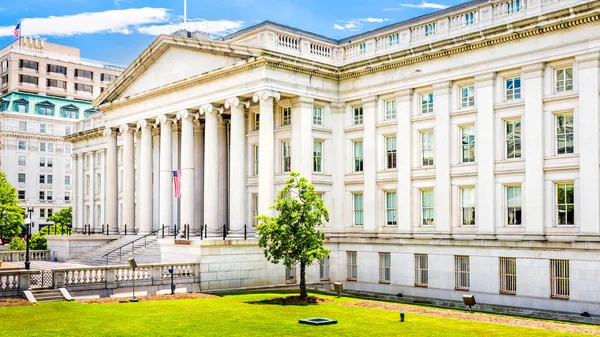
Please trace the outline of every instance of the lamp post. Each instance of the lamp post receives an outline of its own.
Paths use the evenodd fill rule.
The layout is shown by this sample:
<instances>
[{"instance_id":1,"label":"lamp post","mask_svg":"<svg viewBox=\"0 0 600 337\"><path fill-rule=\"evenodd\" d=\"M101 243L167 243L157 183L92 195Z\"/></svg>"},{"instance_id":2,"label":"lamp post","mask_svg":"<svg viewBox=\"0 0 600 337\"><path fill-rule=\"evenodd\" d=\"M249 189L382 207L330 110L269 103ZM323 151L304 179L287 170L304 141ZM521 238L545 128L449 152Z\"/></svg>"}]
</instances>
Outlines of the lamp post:
<instances>
[{"instance_id":1,"label":"lamp post","mask_svg":"<svg viewBox=\"0 0 600 337\"><path fill-rule=\"evenodd\" d=\"M33 207L28 207L27 210L28 216L25 220L26 232L26 255L25 268L26 270L30 270L30 259L29 246L29 242L31 234L32 216L34 209Z\"/></svg>"}]
</instances>

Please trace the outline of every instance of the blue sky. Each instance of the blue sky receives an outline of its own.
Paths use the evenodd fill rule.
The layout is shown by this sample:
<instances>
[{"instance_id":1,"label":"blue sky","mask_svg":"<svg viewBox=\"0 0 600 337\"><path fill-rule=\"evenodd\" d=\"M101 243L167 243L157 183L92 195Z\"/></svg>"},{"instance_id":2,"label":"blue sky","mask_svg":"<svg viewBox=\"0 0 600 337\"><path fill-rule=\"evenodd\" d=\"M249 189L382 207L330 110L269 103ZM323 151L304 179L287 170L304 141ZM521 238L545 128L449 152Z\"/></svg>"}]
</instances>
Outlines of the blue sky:
<instances>
[{"instance_id":1,"label":"blue sky","mask_svg":"<svg viewBox=\"0 0 600 337\"><path fill-rule=\"evenodd\" d=\"M41 38L50 42L64 44L80 48L82 57L123 65L127 65L154 40L158 34L173 31L183 20L183 0L21 0L15 1L1 0L0 5L0 45L4 46L14 41L12 31L19 20L23 20L23 35ZM187 0L187 16L198 28L218 34L241 29L266 20L273 21L333 38L345 37L425 14L460 3L460 0L382 0L378 1L338 0Z\"/></svg>"}]
</instances>

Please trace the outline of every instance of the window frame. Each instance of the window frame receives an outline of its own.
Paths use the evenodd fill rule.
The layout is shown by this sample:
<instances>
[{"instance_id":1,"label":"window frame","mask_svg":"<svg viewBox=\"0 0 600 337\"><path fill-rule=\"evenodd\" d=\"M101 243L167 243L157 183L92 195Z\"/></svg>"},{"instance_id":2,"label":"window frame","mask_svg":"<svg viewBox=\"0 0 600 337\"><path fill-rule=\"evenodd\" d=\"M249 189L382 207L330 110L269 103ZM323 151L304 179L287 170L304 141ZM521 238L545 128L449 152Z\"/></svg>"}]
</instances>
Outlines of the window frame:
<instances>
[{"instance_id":1,"label":"window frame","mask_svg":"<svg viewBox=\"0 0 600 337\"><path fill-rule=\"evenodd\" d=\"M281 169L282 173L292 172L291 171L291 150L290 141L288 140L283 140L285 141L281 141L281 162L282 166Z\"/></svg>"},{"instance_id":2,"label":"window frame","mask_svg":"<svg viewBox=\"0 0 600 337\"><path fill-rule=\"evenodd\" d=\"M397 226L397 195L396 191L387 191L384 193L385 201L385 226ZM390 196L393 199L390 203ZM392 221L390 221L390 216L391 214Z\"/></svg>"},{"instance_id":3,"label":"window frame","mask_svg":"<svg viewBox=\"0 0 600 337\"><path fill-rule=\"evenodd\" d=\"M556 222L555 222L558 227L571 227L575 226L576 215L575 204L575 194L576 194L574 181L560 181L555 183L555 210ZM560 206L564 206L566 211L565 221L568 221L569 207L570 206L572 210L573 215L572 216L573 222L561 224L560 221L560 215L561 211ZM565 202L560 203L559 196L559 191L562 185L565 189ZM570 186L572 189L572 203L567 202L568 198L566 198L566 189Z\"/></svg>"},{"instance_id":4,"label":"window frame","mask_svg":"<svg viewBox=\"0 0 600 337\"><path fill-rule=\"evenodd\" d=\"M353 226L357 226L364 227L364 194L362 193L354 193L352 194L353 218ZM360 200L360 208L357 208L357 201ZM360 221L357 221L358 218L360 218Z\"/></svg>"},{"instance_id":5,"label":"window frame","mask_svg":"<svg viewBox=\"0 0 600 337\"><path fill-rule=\"evenodd\" d=\"M18 190L17 193L17 199L20 200L25 200L26 198L26 190Z\"/></svg>"},{"instance_id":6,"label":"window frame","mask_svg":"<svg viewBox=\"0 0 600 337\"><path fill-rule=\"evenodd\" d=\"M420 94L420 114L423 115L433 114L434 112L433 108L434 102L434 96L433 92L428 92L430 93L426 93Z\"/></svg>"},{"instance_id":7,"label":"window frame","mask_svg":"<svg viewBox=\"0 0 600 337\"><path fill-rule=\"evenodd\" d=\"M499 293L502 294L512 295L516 295L517 291L517 273L516 258L512 257L499 257Z\"/></svg>"},{"instance_id":8,"label":"window frame","mask_svg":"<svg viewBox=\"0 0 600 337\"><path fill-rule=\"evenodd\" d=\"M424 254L414 253L415 263L415 278L414 287L428 287L428 254Z\"/></svg>"},{"instance_id":9,"label":"window frame","mask_svg":"<svg viewBox=\"0 0 600 337\"><path fill-rule=\"evenodd\" d=\"M568 300L570 296L570 261L565 259L549 259L550 269L550 297L554 299L561 299Z\"/></svg>"},{"instance_id":10,"label":"window frame","mask_svg":"<svg viewBox=\"0 0 600 337\"><path fill-rule=\"evenodd\" d=\"M391 253L387 252L380 252L379 255L379 283L387 284L391 283Z\"/></svg>"},{"instance_id":11,"label":"window frame","mask_svg":"<svg viewBox=\"0 0 600 337\"><path fill-rule=\"evenodd\" d=\"M323 150L324 142L321 140L313 140L313 172L318 173L322 173L323 171ZM318 148L318 152L317 149L317 144L319 144Z\"/></svg>"},{"instance_id":12,"label":"window frame","mask_svg":"<svg viewBox=\"0 0 600 337\"><path fill-rule=\"evenodd\" d=\"M259 131L260 127L260 113L254 113L254 131Z\"/></svg>"},{"instance_id":13,"label":"window frame","mask_svg":"<svg viewBox=\"0 0 600 337\"><path fill-rule=\"evenodd\" d=\"M389 101L384 101L384 107L385 113L384 120L388 121L391 120L395 120L397 117L397 104L396 100L387 100Z\"/></svg>"},{"instance_id":14,"label":"window frame","mask_svg":"<svg viewBox=\"0 0 600 337\"><path fill-rule=\"evenodd\" d=\"M26 177L26 173L18 173L18 178L17 182L20 183L25 183L27 182Z\"/></svg>"},{"instance_id":15,"label":"window frame","mask_svg":"<svg viewBox=\"0 0 600 337\"><path fill-rule=\"evenodd\" d=\"M462 109L475 107L476 102L475 99L475 86L472 84L469 85L459 86L460 108ZM467 95L465 97L465 88L467 91L466 90Z\"/></svg>"},{"instance_id":16,"label":"window frame","mask_svg":"<svg viewBox=\"0 0 600 337\"><path fill-rule=\"evenodd\" d=\"M505 209L505 221L506 225L511 227L516 226L522 226L523 224L522 188L521 185L512 184L510 185L505 185L505 200L506 204ZM519 195L518 200L519 200L518 204L511 205L509 197L509 190L518 189ZM517 218L516 214L519 214L519 223L510 224L510 220L511 208L513 209L512 212L516 215L513 217Z\"/></svg>"},{"instance_id":17,"label":"window frame","mask_svg":"<svg viewBox=\"0 0 600 337\"><path fill-rule=\"evenodd\" d=\"M476 226L476 199L477 201L476 191L474 186L464 186L460 188L460 204L461 210L460 214L461 218L461 226L466 227L471 227ZM465 211L469 211L467 210L472 209L472 219L470 219L472 223L465 223L468 222L465 216ZM471 194L468 199L469 204L465 205L465 192Z\"/></svg>"},{"instance_id":18,"label":"window frame","mask_svg":"<svg viewBox=\"0 0 600 337\"><path fill-rule=\"evenodd\" d=\"M388 170L392 170L397 169L397 138L394 134L394 136L391 136L385 137L385 152L386 150L385 157L385 169ZM389 149L391 144L393 145L393 149Z\"/></svg>"},{"instance_id":19,"label":"window frame","mask_svg":"<svg viewBox=\"0 0 600 337\"><path fill-rule=\"evenodd\" d=\"M354 126L361 125L365 124L364 123L364 110L362 106L352 107L353 114L352 117L353 117L352 121Z\"/></svg>"},{"instance_id":20,"label":"window frame","mask_svg":"<svg viewBox=\"0 0 600 337\"><path fill-rule=\"evenodd\" d=\"M510 77L504 78L504 93L505 93L504 97L505 101L510 101L517 100L521 99L521 93L522 89L521 84L522 84L521 77L519 76L512 76L514 77ZM509 81L513 82L512 83L512 88L509 88ZM515 82L518 82L518 87L516 86Z\"/></svg>"},{"instance_id":21,"label":"window frame","mask_svg":"<svg viewBox=\"0 0 600 337\"><path fill-rule=\"evenodd\" d=\"M521 119L510 119L504 121L504 125L505 151L504 150L505 159L507 160L522 159L522 123ZM509 150L512 143L513 150L513 156L511 156ZM513 132L509 134L509 126L513 127L512 128ZM517 126L519 130L516 133ZM518 151L516 150L518 146ZM508 136L511 135L511 137Z\"/></svg>"},{"instance_id":22,"label":"window frame","mask_svg":"<svg viewBox=\"0 0 600 337\"><path fill-rule=\"evenodd\" d=\"M291 125L291 118L292 110L291 106L286 106L281 108L281 117L282 119L281 126L287 126Z\"/></svg>"},{"instance_id":23,"label":"window frame","mask_svg":"<svg viewBox=\"0 0 600 337\"><path fill-rule=\"evenodd\" d=\"M425 188L420 190L420 200L421 222L421 226L435 226L435 196L433 188ZM431 193L431 206L425 206L424 197L426 193ZM431 212L431 218L425 218L426 209ZM432 223L425 223L426 219L430 219Z\"/></svg>"},{"instance_id":24,"label":"window frame","mask_svg":"<svg viewBox=\"0 0 600 337\"><path fill-rule=\"evenodd\" d=\"M364 143L362 139L358 140L352 141L353 145L353 172L364 172ZM357 156L357 145L360 150L360 156Z\"/></svg>"},{"instance_id":25,"label":"window frame","mask_svg":"<svg viewBox=\"0 0 600 337\"><path fill-rule=\"evenodd\" d=\"M253 149L253 176L258 176L259 174L259 145L255 144L252 145Z\"/></svg>"},{"instance_id":26,"label":"window frame","mask_svg":"<svg viewBox=\"0 0 600 337\"><path fill-rule=\"evenodd\" d=\"M554 93L558 93L572 91L574 90L574 71L573 66L566 66L568 67L554 68ZM569 68L571 72L571 78L568 80L566 76ZM559 74L562 70L563 74L563 79L559 81Z\"/></svg>"},{"instance_id":27,"label":"window frame","mask_svg":"<svg viewBox=\"0 0 600 337\"><path fill-rule=\"evenodd\" d=\"M319 277L321 281L326 281L330 280L330 258L326 255L324 258L319 261Z\"/></svg>"},{"instance_id":28,"label":"window frame","mask_svg":"<svg viewBox=\"0 0 600 337\"><path fill-rule=\"evenodd\" d=\"M323 111L324 111L323 107L319 106L314 106L313 109L313 115L312 124L314 125L323 126Z\"/></svg>"},{"instance_id":29,"label":"window frame","mask_svg":"<svg viewBox=\"0 0 600 337\"><path fill-rule=\"evenodd\" d=\"M460 154L461 158L461 163L476 163L476 137L475 126L471 124L472 125L466 125L460 126L460 140L461 148ZM472 134L467 134L466 137L472 137L472 143L470 140L471 138L468 138L467 143L465 143L465 131L469 129L472 129ZM472 158L465 158L465 151L472 152Z\"/></svg>"},{"instance_id":30,"label":"window frame","mask_svg":"<svg viewBox=\"0 0 600 337\"><path fill-rule=\"evenodd\" d=\"M358 277L357 251L347 251L347 272L346 279L349 281L355 281L359 278Z\"/></svg>"},{"instance_id":31,"label":"window frame","mask_svg":"<svg viewBox=\"0 0 600 337\"><path fill-rule=\"evenodd\" d=\"M435 165L434 150L434 135L433 130L425 130L420 132L421 160L421 167L431 167ZM425 138L424 136L426 135L430 135L430 148L425 148L424 143ZM426 152L430 152L431 154L430 164L426 164L426 159L425 154ZM427 159L428 163L430 159Z\"/></svg>"},{"instance_id":32,"label":"window frame","mask_svg":"<svg viewBox=\"0 0 600 337\"><path fill-rule=\"evenodd\" d=\"M566 155L573 155L575 152L575 123L574 116L573 112L562 112L558 113L554 114L555 129L554 127L555 135L555 155L559 156ZM559 119L561 118L565 119L565 122L563 126L564 132L559 134ZM561 137L563 137L564 147L564 152L560 154L560 147ZM570 117L570 125L572 132L570 133L567 132L569 125L564 117ZM571 151L569 152L567 151L568 147L568 141L569 135L571 138Z\"/></svg>"},{"instance_id":33,"label":"window frame","mask_svg":"<svg viewBox=\"0 0 600 337\"><path fill-rule=\"evenodd\" d=\"M454 285L455 290L469 291L470 287L470 257L465 255L454 255ZM462 268L466 266L466 270Z\"/></svg>"}]
</instances>

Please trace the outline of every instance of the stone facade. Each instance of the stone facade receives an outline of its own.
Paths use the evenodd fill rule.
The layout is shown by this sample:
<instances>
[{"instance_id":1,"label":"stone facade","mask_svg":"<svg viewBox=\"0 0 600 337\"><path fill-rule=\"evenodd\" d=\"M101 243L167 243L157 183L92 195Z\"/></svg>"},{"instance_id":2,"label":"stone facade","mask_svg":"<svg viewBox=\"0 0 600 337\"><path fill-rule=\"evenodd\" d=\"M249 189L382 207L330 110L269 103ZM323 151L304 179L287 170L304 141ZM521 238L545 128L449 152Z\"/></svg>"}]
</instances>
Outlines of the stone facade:
<instances>
[{"instance_id":1,"label":"stone facade","mask_svg":"<svg viewBox=\"0 0 600 337\"><path fill-rule=\"evenodd\" d=\"M73 142L77 171L76 226L109 224L115 233L127 226L143 233L174 224L188 225L196 234L205 223L212 231L226 225L233 234L254 223L253 215L273 213L269 207L291 170L298 171L316 186L332 216L324 226L332 256L326 264L330 281L343 281L348 289L458 300L467 291L486 303L565 311L598 313L599 289L597 284L600 231L599 98L600 48L597 1L535 1L520 2L475 1L339 41L267 22L212 42L177 36L160 36L94 103L104 116L85 121L68 139ZM175 169L181 173L182 198L172 198L172 174ZM221 261L218 248L210 265L226 263L233 274L232 261ZM163 255L173 257L174 252L165 244ZM100 185L89 184L99 174Z\"/></svg>"}]
</instances>

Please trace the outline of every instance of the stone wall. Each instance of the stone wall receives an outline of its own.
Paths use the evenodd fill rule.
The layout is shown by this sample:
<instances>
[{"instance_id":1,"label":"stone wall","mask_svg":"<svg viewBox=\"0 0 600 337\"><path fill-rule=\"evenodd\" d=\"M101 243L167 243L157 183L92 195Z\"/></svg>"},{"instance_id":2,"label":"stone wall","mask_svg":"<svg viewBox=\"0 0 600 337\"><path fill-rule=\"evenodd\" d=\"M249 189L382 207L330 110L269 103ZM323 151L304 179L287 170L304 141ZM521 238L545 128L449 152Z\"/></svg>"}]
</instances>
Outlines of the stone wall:
<instances>
[{"instance_id":1,"label":"stone wall","mask_svg":"<svg viewBox=\"0 0 600 337\"><path fill-rule=\"evenodd\" d=\"M65 261L76 258L80 255L85 253L95 248L115 240L119 238L119 236L105 236L97 235L93 236L77 235L68 236L54 235L47 235L48 249L50 251L51 255L55 257L57 261Z\"/></svg>"}]
</instances>

